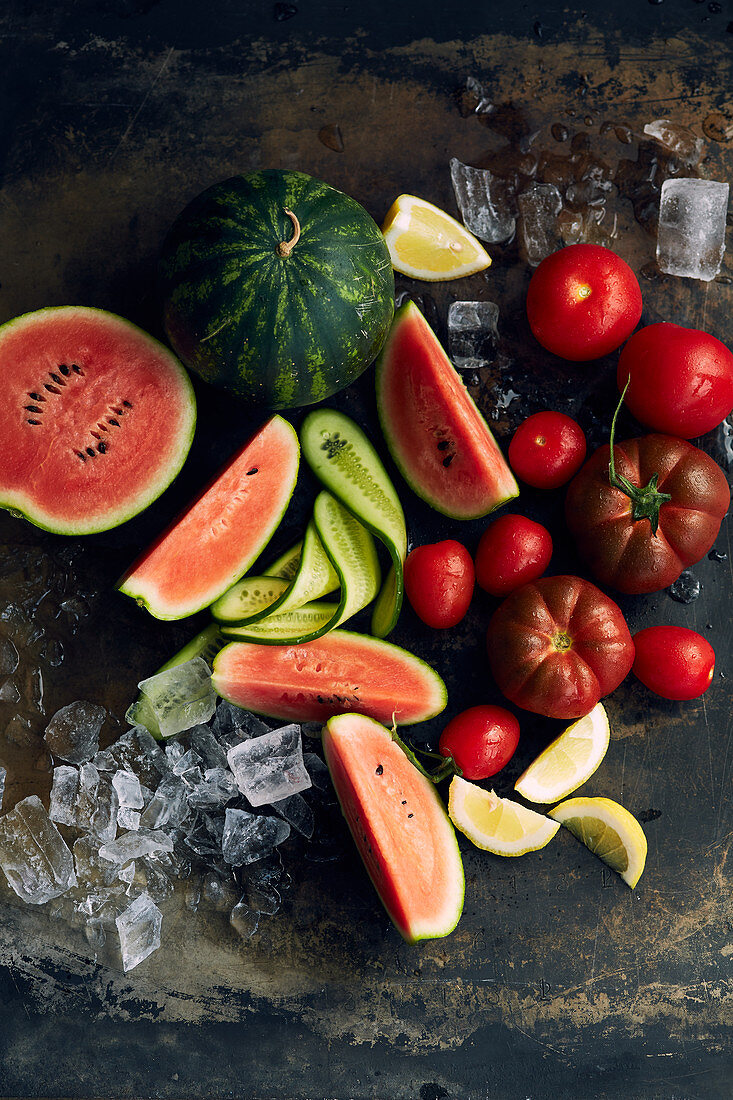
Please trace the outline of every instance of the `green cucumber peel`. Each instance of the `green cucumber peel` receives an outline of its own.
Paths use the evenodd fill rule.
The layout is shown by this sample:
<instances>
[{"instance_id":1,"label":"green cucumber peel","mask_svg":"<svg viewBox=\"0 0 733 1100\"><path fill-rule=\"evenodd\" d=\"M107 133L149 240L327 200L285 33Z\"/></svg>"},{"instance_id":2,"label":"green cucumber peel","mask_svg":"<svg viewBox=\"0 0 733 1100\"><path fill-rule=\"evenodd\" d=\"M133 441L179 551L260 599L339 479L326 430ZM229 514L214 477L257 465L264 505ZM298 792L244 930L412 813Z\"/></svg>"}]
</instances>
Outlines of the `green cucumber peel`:
<instances>
[{"instance_id":1,"label":"green cucumber peel","mask_svg":"<svg viewBox=\"0 0 733 1100\"><path fill-rule=\"evenodd\" d=\"M225 639L217 623L212 623L197 635L156 671L155 675L201 656L209 665L213 664L213 659L225 643ZM143 725L155 739L162 740L162 735L153 710L148 700L140 693L137 699L128 709L124 719L131 725Z\"/></svg>"},{"instance_id":2,"label":"green cucumber peel","mask_svg":"<svg viewBox=\"0 0 733 1100\"><path fill-rule=\"evenodd\" d=\"M263 576L278 577L290 581L296 575L302 551L303 544L303 540L301 540L286 551L270 565L267 569L263 571Z\"/></svg>"},{"instance_id":3,"label":"green cucumber peel","mask_svg":"<svg viewBox=\"0 0 733 1100\"><path fill-rule=\"evenodd\" d=\"M300 644L320 637L350 618L374 599L380 584L380 570L374 541L369 531L329 492L321 492L314 503L313 526L340 585L340 601L336 603L314 601L282 613L275 613L257 621L226 628L227 637L267 644Z\"/></svg>"},{"instance_id":4,"label":"green cucumber peel","mask_svg":"<svg viewBox=\"0 0 733 1100\"><path fill-rule=\"evenodd\" d=\"M238 625L243 622L255 620L267 615L271 606L283 597L291 587L288 581L278 577L254 575L245 577L238 581L229 589L212 605L211 610L214 619L222 625Z\"/></svg>"},{"instance_id":5,"label":"green cucumber peel","mask_svg":"<svg viewBox=\"0 0 733 1100\"><path fill-rule=\"evenodd\" d=\"M331 409L318 409L307 415L301 428L301 449L310 467L326 488L354 517L384 543L390 555L392 567L377 599L372 618L372 632L378 637L386 637L394 627L400 612L404 591L403 568L407 547L407 537L404 513L395 489L380 458L366 435L348 416Z\"/></svg>"}]
</instances>

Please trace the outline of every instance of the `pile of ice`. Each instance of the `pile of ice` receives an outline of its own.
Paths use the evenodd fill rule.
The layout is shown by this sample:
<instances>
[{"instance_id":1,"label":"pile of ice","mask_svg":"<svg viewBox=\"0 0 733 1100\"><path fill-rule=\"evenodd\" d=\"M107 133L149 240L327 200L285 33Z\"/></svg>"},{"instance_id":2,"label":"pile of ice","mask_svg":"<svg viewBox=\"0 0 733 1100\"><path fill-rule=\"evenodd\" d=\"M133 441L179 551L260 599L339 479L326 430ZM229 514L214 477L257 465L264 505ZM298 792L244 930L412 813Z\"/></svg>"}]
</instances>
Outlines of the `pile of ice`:
<instances>
[{"instance_id":1,"label":"pile of ice","mask_svg":"<svg viewBox=\"0 0 733 1100\"><path fill-rule=\"evenodd\" d=\"M56 713L48 724L44 741L59 763L55 766L48 812L37 795L26 797L0 819L0 864L13 891L28 904L48 906L50 914L83 929L90 944L102 946L110 932L119 936L123 967L128 972L160 946L163 912L159 906L174 892L174 880L186 880L186 905L193 910L202 898L217 909L229 912L231 925L245 938L255 933L261 914L275 914L288 881L278 847L294 832L308 842L308 859L334 858L335 800L326 766L317 754L303 752L301 726L292 723L273 729L257 717L215 697L206 664L199 658L143 682L146 699L170 738L157 742L143 725L132 726L110 747L100 750L99 739L106 712L95 704L77 700ZM0 799L6 771L0 766Z\"/></svg>"}]
</instances>

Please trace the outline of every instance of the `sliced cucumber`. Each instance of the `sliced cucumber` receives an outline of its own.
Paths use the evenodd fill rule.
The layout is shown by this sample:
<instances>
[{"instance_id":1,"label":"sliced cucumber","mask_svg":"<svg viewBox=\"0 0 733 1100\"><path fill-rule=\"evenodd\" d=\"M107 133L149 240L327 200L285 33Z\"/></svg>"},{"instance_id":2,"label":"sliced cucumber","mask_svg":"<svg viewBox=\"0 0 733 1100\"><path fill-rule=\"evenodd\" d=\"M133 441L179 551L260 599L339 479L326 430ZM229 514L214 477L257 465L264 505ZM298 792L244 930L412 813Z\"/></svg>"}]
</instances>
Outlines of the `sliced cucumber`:
<instances>
[{"instance_id":1,"label":"sliced cucumber","mask_svg":"<svg viewBox=\"0 0 733 1100\"><path fill-rule=\"evenodd\" d=\"M157 670L156 674L180 665L197 657L201 657L211 666L214 658L226 642L217 623L211 623ZM128 709L124 719L131 725L143 725L157 740L162 738L156 717L148 700L141 693L137 699Z\"/></svg>"},{"instance_id":2,"label":"sliced cucumber","mask_svg":"<svg viewBox=\"0 0 733 1100\"><path fill-rule=\"evenodd\" d=\"M384 638L393 628L399 615L403 596L403 567L407 543L404 513L395 489L372 444L362 430L347 416L332 409L318 409L307 415L301 428L301 442L302 452L313 471L326 487L350 512L386 545L392 561L392 569L376 602L372 619L372 632Z\"/></svg>"},{"instance_id":3,"label":"sliced cucumber","mask_svg":"<svg viewBox=\"0 0 733 1100\"><path fill-rule=\"evenodd\" d=\"M303 545L302 539L284 553L263 572L264 576L279 577L291 581L297 572Z\"/></svg>"},{"instance_id":4,"label":"sliced cucumber","mask_svg":"<svg viewBox=\"0 0 733 1100\"><path fill-rule=\"evenodd\" d=\"M374 541L369 531L328 492L322 492L315 501L313 525L340 583L341 598L338 603L312 602L289 611L276 613L259 620L226 627L227 637L267 644L294 644L314 640L354 615L371 601L379 590L380 572Z\"/></svg>"},{"instance_id":5,"label":"sliced cucumber","mask_svg":"<svg viewBox=\"0 0 733 1100\"><path fill-rule=\"evenodd\" d=\"M212 615L217 622L224 624L237 624L252 618L258 618L267 614L270 606L277 602L289 589L290 583L282 578L267 576L252 576L242 578L229 589L211 607Z\"/></svg>"}]
</instances>

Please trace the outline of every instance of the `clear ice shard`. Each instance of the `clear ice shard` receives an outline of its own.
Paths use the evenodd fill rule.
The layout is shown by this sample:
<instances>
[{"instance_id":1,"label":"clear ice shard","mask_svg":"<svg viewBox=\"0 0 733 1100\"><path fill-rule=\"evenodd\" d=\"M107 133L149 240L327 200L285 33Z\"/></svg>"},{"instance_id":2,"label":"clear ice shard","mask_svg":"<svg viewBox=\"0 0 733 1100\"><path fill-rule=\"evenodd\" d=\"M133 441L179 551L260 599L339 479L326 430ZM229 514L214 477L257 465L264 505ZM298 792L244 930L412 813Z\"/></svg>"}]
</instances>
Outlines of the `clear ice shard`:
<instances>
[{"instance_id":1,"label":"clear ice shard","mask_svg":"<svg viewBox=\"0 0 733 1100\"><path fill-rule=\"evenodd\" d=\"M158 743L144 726L138 725L126 731L107 751L114 759L117 768L133 772L148 787L155 790L162 776L169 772L169 764L163 751Z\"/></svg>"},{"instance_id":2,"label":"clear ice shard","mask_svg":"<svg viewBox=\"0 0 733 1100\"><path fill-rule=\"evenodd\" d=\"M272 809L296 830L308 839L313 835L315 824L314 812L305 799L299 794L295 794L283 799L272 803Z\"/></svg>"},{"instance_id":3,"label":"clear ice shard","mask_svg":"<svg viewBox=\"0 0 733 1100\"><path fill-rule=\"evenodd\" d=\"M659 119L646 124L643 129L645 135L650 136L659 142L674 154L684 164L690 166L697 165L702 155L704 143L702 138L698 137L687 127L669 120Z\"/></svg>"},{"instance_id":4,"label":"clear ice shard","mask_svg":"<svg viewBox=\"0 0 733 1100\"><path fill-rule=\"evenodd\" d=\"M252 738L230 749L227 758L239 789L246 797L252 806L259 806L280 800L310 787L311 779L303 763L302 745L299 725L291 724L257 737Z\"/></svg>"},{"instance_id":5,"label":"clear ice shard","mask_svg":"<svg viewBox=\"0 0 733 1100\"><path fill-rule=\"evenodd\" d=\"M57 711L49 722L44 735L44 739L48 748L54 756L73 764L82 764L91 759L99 749L99 735L106 716L105 709L93 703L85 701L75 701Z\"/></svg>"},{"instance_id":6,"label":"clear ice shard","mask_svg":"<svg viewBox=\"0 0 733 1100\"><path fill-rule=\"evenodd\" d=\"M202 809L213 809L221 806L240 794L234 777L228 768L216 768L206 769L203 780L188 792L188 802L192 807Z\"/></svg>"},{"instance_id":7,"label":"clear ice shard","mask_svg":"<svg viewBox=\"0 0 733 1100\"><path fill-rule=\"evenodd\" d=\"M143 893L115 920L120 939L123 967L126 973L130 971L151 954L159 948L162 919L162 914L148 893Z\"/></svg>"},{"instance_id":8,"label":"clear ice shard","mask_svg":"<svg viewBox=\"0 0 733 1100\"><path fill-rule=\"evenodd\" d=\"M481 240L491 244L509 240L514 234L516 222L516 203L512 198L507 181L494 175L490 170L475 168L464 164L456 158L450 160L451 177L457 204L464 224L468 230Z\"/></svg>"},{"instance_id":9,"label":"clear ice shard","mask_svg":"<svg viewBox=\"0 0 733 1100\"><path fill-rule=\"evenodd\" d=\"M150 855L161 852L173 852L173 842L164 832L157 830L140 829L137 831L124 833L120 837L101 846L98 852L102 858L118 865L122 865L146 855Z\"/></svg>"},{"instance_id":10,"label":"clear ice shard","mask_svg":"<svg viewBox=\"0 0 733 1100\"><path fill-rule=\"evenodd\" d=\"M113 840L116 834L118 803L116 791L107 775L100 774L92 763L85 763L79 770L79 784L75 809L77 828L92 832L103 842Z\"/></svg>"},{"instance_id":11,"label":"clear ice shard","mask_svg":"<svg viewBox=\"0 0 733 1100\"><path fill-rule=\"evenodd\" d=\"M455 301L449 306L448 317L448 344L449 356L458 370L474 371L491 362L495 358L498 341L498 325L499 309L495 303L488 301Z\"/></svg>"},{"instance_id":12,"label":"clear ice shard","mask_svg":"<svg viewBox=\"0 0 733 1100\"><path fill-rule=\"evenodd\" d=\"M720 271L725 247L726 218L729 193L728 183L691 178L672 178L664 181L661 189L656 256L659 267L664 273L711 282Z\"/></svg>"},{"instance_id":13,"label":"clear ice shard","mask_svg":"<svg viewBox=\"0 0 733 1100\"><path fill-rule=\"evenodd\" d=\"M52 821L69 826L75 826L77 821L76 812L76 803L79 787L79 772L77 768L69 765L62 765L54 769L52 788L50 794L50 801L49 816Z\"/></svg>"},{"instance_id":14,"label":"clear ice shard","mask_svg":"<svg viewBox=\"0 0 733 1100\"><path fill-rule=\"evenodd\" d=\"M112 783L117 793L120 808L142 809L144 803L139 779L135 774L124 769L120 769L112 776Z\"/></svg>"},{"instance_id":15,"label":"clear ice shard","mask_svg":"<svg viewBox=\"0 0 733 1100\"><path fill-rule=\"evenodd\" d=\"M72 854L37 796L32 795L19 802L11 812L0 818L0 864L11 887L20 898L30 904L42 904L63 894L77 884Z\"/></svg>"},{"instance_id":16,"label":"clear ice shard","mask_svg":"<svg viewBox=\"0 0 733 1100\"><path fill-rule=\"evenodd\" d=\"M227 808L226 813L222 841L222 852L225 861L234 866L242 866L256 861L267 855L290 835L290 827L288 823L277 818L263 815L254 815L242 810Z\"/></svg>"},{"instance_id":17,"label":"clear ice shard","mask_svg":"<svg viewBox=\"0 0 733 1100\"><path fill-rule=\"evenodd\" d=\"M153 710L163 737L169 737L195 726L209 721L215 712L216 696L211 683L211 672L203 658L198 657L159 673L141 682L138 686Z\"/></svg>"},{"instance_id":18,"label":"clear ice shard","mask_svg":"<svg viewBox=\"0 0 733 1100\"><path fill-rule=\"evenodd\" d=\"M521 216L520 223L521 238L528 263L536 267L549 255L561 247L562 241L560 233L558 218L562 210L562 196L554 184L535 183L518 196L518 204Z\"/></svg>"},{"instance_id":19,"label":"clear ice shard","mask_svg":"<svg viewBox=\"0 0 733 1100\"><path fill-rule=\"evenodd\" d=\"M188 807L186 799L186 793L187 789L181 779L173 774L168 774L162 779L150 801L143 812L141 818L141 824L148 829L155 830L164 826L175 827L180 826L188 813Z\"/></svg>"},{"instance_id":20,"label":"clear ice shard","mask_svg":"<svg viewBox=\"0 0 733 1100\"><path fill-rule=\"evenodd\" d=\"M7 769L0 764L0 812L2 809L2 807L7 776Z\"/></svg>"}]
</instances>

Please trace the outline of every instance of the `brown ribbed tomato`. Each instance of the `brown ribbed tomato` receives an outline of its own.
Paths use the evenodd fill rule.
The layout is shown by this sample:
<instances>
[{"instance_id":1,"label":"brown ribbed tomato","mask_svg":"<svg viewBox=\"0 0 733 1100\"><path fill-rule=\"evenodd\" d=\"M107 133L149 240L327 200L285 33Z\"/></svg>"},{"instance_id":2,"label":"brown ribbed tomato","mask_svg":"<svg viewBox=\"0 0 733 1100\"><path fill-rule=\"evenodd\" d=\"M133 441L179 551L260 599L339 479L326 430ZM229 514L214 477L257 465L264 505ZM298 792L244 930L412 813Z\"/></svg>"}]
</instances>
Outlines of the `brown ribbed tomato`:
<instances>
[{"instance_id":1,"label":"brown ribbed tomato","mask_svg":"<svg viewBox=\"0 0 733 1100\"><path fill-rule=\"evenodd\" d=\"M724 473L712 458L686 441L666 435L654 434L614 444L616 486L609 477L610 448L607 444L596 450L571 482L566 499L566 518L581 555L596 579L627 594L653 593L672 584L688 566L700 560L712 547L730 503L730 490Z\"/></svg>"},{"instance_id":2,"label":"brown ribbed tomato","mask_svg":"<svg viewBox=\"0 0 733 1100\"><path fill-rule=\"evenodd\" d=\"M558 719L574 719L589 713L602 697L614 690L630 671L634 658L634 645L622 612L614 602L589 581L573 576L556 576L537 580L518 589L501 604L490 621L487 638L489 661L494 678L501 691L513 703L532 712Z\"/></svg>"}]
</instances>

